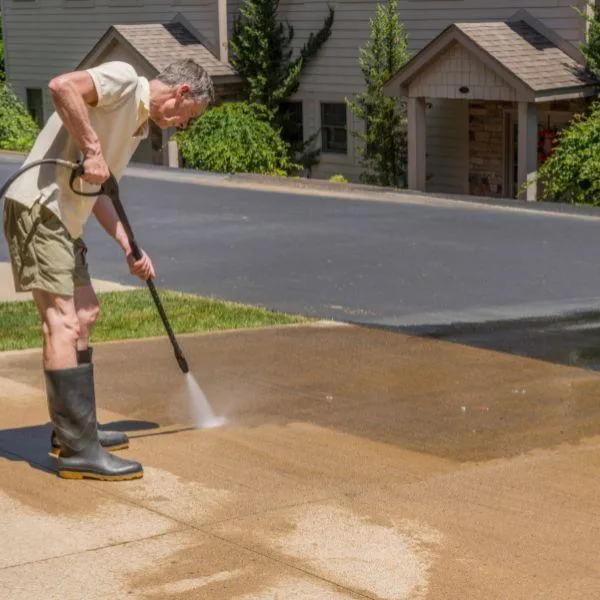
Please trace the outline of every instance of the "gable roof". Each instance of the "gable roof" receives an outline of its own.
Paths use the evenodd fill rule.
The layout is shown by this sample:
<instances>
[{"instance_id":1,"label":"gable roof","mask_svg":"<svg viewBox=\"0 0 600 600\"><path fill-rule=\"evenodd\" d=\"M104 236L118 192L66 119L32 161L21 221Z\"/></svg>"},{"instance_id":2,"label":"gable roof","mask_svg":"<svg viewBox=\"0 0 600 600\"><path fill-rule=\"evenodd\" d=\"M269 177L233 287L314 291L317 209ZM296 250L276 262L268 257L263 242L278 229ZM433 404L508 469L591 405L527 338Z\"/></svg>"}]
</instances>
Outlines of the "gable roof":
<instances>
[{"instance_id":1,"label":"gable roof","mask_svg":"<svg viewBox=\"0 0 600 600\"><path fill-rule=\"evenodd\" d=\"M453 44L459 43L516 90L518 100L533 101L545 101L552 97L576 97L594 94L594 85L600 84L585 71L584 65L575 58L576 52L567 52L527 20L457 23L450 26L407 63L405 67L386 84L388 90L401 88L406 94L411 81L425 69L429 67Z\"/></svg>"},{"instance_id":2,"label":"gable roof","mask_svg":"<svg viewBox=\"0 0 600 600\"><path fill-rule=\"evenodd\" d=\"M150 23L142 24L112 25L83 60L78 67L83 68L88 65L108 47L112 41L116 41L129 47L145 62L150 70L157 74L172 62L181 59L191 58L201 65L216 82L225 80L230 81L241 81L240 75L227 63L222 62L210 51L206 42L202 40L181 22L174 21L166 24Z\"/></svg>"}]
</instances>

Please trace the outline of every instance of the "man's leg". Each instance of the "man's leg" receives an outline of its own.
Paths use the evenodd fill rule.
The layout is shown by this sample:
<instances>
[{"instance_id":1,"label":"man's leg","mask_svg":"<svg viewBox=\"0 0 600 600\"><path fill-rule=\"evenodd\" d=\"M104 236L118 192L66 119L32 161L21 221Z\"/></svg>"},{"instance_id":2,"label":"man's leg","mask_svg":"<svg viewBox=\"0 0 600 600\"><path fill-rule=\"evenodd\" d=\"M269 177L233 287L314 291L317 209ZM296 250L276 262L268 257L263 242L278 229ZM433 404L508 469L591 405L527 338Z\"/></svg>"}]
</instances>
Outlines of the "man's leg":
<instances>
[{"instance_id":1,"label":"man's leg","mask_svg":"<svg viewBox=\"0 0 600 600\"><path fill-rule=\"evenodd\" d=\"M100 308L98 300L94 290L91 284L88 285L75 287L75 292L74 303L79 326L79 333L75 348L83 355L84 351L87 351L89 347L89 338L100 313ZM91 361L82 361L86 363Z\"/></svg>"},{"instance_id":2,"label":"man's leg","mask_svg":"<svg viewBox=\"0 0 600 600\"><path fill-rule=\"evenodd\" d=\"M80 330L73 297L54 294L43 290L35 289L31 291L42 322L43 338L43 359L44 369L49 370L65 369L72 368L77 366L76 348Z\"/></svg>"},{"instance_id":3,"label":"man's leg","mask_svg":"<svg viewBox=\"0 0 600 600\"><path fill-rule=\"evenodd\" d=\"M80 330L74 298L74 258L73 241L59 219L40 203L30 208L6 198L5 203L4 228L12 263L15 287L19 291L31 291L41 318L44 339L43 358L49 410L60 448L58 460L58 474L63 477L77 478L90 477L98 479L133 479L143 476L142 466L137 462L124 460L106 452L101 446L97 427L92 364L78 365L76 351Z\"/></svg>"},{"instance_id":4,"label":"man's leg","mask_svg":"<svg viewBox=\"0 0 600 600\"><path fill-rule=\"evenodd\" d=\"M87 273L87 264L77 265L77 247L76 249L76 261L75 292L74 301L79 327L79 336L77 340L77 364L83 365L92 363L92 349L89 344L90 335L100 312L99 302L89 279L89 275L85 277ZM98 433L101 445L112 451L126 449L129 445L129 437L123 432L98 429ZM56 448L58 444L53 436L52 446ZM85 274L82 273L82 268L85 268Z\"/></svg>"}]
</instances>

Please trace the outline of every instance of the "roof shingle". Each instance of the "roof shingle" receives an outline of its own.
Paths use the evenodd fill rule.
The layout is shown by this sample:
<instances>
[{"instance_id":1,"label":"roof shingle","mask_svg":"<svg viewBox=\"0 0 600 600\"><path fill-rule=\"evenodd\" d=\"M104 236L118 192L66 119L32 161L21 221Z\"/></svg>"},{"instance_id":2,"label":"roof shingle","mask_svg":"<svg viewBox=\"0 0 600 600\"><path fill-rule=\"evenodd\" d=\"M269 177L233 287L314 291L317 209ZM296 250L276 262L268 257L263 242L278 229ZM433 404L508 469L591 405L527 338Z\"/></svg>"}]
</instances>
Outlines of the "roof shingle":
<instances>
[{"instance_id":1,"label":"roof shingle","mask_svg":"<svg viewBox=\"0 0 600 600\"><path fill-rule=\"evenodd\" d=\"M231 66L220 61L181 23L170 23L166 24L149 24L117 25L113 26L126 40L160 72L173 61L189 58L193 59L205 69L211 77L233 76L237 73Z\"/></svg>"},{"instance_id":2,"label":"roof shingle","mask_svg":"<svg viewBox=\"0 0 600 600\"><path fill-rule=\"evenodd\" d=\"M579 87L596 83L595 79L586 73L582 65L568 55L551 41L531 26L523 21L514 22L482 22L456 23L455 26L467 36L478 46L536 92L565 88Z\"/></svg>"}]
</instances>

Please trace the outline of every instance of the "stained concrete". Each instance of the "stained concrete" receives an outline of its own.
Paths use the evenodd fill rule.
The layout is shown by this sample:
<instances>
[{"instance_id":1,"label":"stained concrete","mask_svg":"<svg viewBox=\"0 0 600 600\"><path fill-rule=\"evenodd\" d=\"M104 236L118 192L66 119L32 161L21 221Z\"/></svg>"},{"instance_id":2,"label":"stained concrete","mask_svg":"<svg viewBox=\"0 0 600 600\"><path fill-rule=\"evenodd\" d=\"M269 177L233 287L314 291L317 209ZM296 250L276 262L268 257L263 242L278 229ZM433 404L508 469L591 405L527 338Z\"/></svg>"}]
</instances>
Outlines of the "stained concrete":
<instances>
[{"instance_id":1,"label":"stained concrete","mask_svg":"<svg viewBox=\"0 0 600 600\"><path fill-rule=\"evenodd\" d=\"M195 431L188 422L182 377L165 339L100 344L95 347L99 419L129 431L133 444L123 455L143 461L145 479L123 483L61 481L52 474L53 463L46 453L48 434L38 350L0 354L0 527L10 535L11 543L0 556L0 598L80 598L84 588L86 598L316 599L499 600L594 600L600 596L599 539L600 377L597 373L440 341L358 328L320 325L180 337L180 341L195 376L218 413L229 419L223 428Z\"/></svg>"}]
</instances>

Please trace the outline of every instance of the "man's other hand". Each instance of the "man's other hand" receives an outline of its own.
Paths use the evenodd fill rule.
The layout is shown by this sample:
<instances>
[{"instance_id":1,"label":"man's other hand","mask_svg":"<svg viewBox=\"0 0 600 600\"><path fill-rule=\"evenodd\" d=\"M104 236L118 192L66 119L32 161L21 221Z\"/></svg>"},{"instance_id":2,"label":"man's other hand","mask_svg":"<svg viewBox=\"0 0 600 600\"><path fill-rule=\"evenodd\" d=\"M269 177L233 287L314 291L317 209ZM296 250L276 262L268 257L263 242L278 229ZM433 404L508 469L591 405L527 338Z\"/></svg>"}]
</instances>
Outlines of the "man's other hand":
<instances>
[{"instance_id":1,"label":"man's other hand","mask_svg":"<svg viewBox=\"0 0 600 600\"><path fill-rule=\"evenodd\" d=\"M155 277L155 271L150 257L142 250L142 257L137 261L130 252L127 256L127 260L129 267L130 273L138 277L144 281Z\"/></svg>"}]
</instances>

